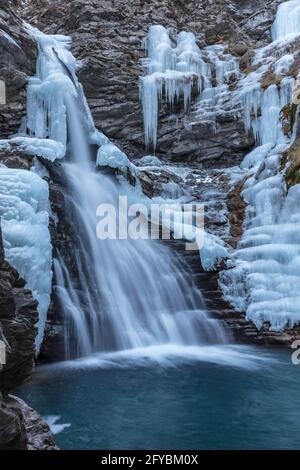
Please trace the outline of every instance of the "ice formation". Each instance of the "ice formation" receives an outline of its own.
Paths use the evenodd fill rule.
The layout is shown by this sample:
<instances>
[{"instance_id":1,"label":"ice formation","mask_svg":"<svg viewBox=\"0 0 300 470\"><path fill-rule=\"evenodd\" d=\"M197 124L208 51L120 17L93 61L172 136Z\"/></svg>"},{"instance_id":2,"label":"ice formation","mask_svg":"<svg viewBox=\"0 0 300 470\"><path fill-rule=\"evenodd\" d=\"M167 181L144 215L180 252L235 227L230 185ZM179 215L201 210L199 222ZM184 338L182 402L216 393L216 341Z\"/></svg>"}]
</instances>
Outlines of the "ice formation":
<instances>
[{"instance_id":1,"label":"ice formation","mask_svg":"<svg viewBox=\"0 0 300 470\"><path fill-rule=\"evenodd\" d=\"M215 132L216 128L216 117L221 114L236 115L237 111L231 99L232 94L229 88L230 83L240 78L239 61L230 54L226 52L226 45L212 45L202 49L205 59L209 62L211 71L207 77L205 83L206 85L195 104L195 109L191 116L192 121L190 125L193 128L193 115L197 123L202 122L208 123ZM239 108L239 102L236 107Z\"/></svg>"},{"instance_id":2,"label":"ice formation","mask_svg":"<svg viewBox=\"0 0 300 470\"><path fill-rule=\"evenodd\" d=\"M33 297L38 301L39 320L38 325L38 334L36 340L36 349L38 353L42 341L47 312L50 300L52 276L52 249L48 226L50 205L49 204L48 185L37 173L41 173L43 168L35 163L32 171L21 170L17 169L13 170L1 167L0 172L1 212L4 244L6 257L26 281L28 288L32 290ZM37 41L39 51L36 76L29 80L27 95L27 114L26 127L28 131L27 137L22 134L5 141L1 141L1 145L8 146L18 145L24 152L34 156L41 156L52 161L63 158L66 152L67 132L67 111L65 99L66 95L77 96L80 91L74 70L76 65L74 58L68 50L70 42L69 38L62 36L47 36L27 24L28 31Z\"/></svg>"},{"instance_id":3,"label":"ice formation","mask_svg":"<svg viewBox=\"0 0 300 470\"><path fill-rule=\"evenodd\" d=\"M261 87L260 81L264 74L268 70L268 66L262 64L256 71L249 74L240 81L238 91L233 98L233 102L242 102L242 106L244 115L244 123L246 131L252 130L257 143L263 145L269 143L284 143L288 141L284 135L280 114L283 107L291 101L295 81L291 76L286 76L281 82L279 87L275 84L269 85L264 91ZM282 63L282 58L273 63L275 74L278 63Z\"/></svg>"},{"instance_id":4,"label":"ice formation","mask_svg":"<svg viewBox=\"0 0 300 470\"><path fill-rule=\"evenodd\" d=\"M287 190L284 177L284 172L281 168L282 153L293 141L294 135L287 135L283 132L280 112L283 107L292 102L295 80L288 75L289 68L293 61L293 54L283 52L290 44L290 36L300 31L300 1L293 1L280 4L273 28L273 38L277 42L257 51L254 61L259 67L240 81L235 98L243 103L245 127L252 130L259 146L246 156L241 166L244 170L246 179L242 196L248 205L246 210L243 235L228 263L230 269L221 273L220 282L226 298L240 311L246 311L246 317L260 329L268 321L272 330L280 330L286 327L291 327L300 322L300 312L299 308L300 290L300 185L296 184ZM278 86L271 84L263 91L259 81L271 65L277 75L284 71L287 75ZM276 54L271 55L274 48L282 52L280 59L276 58Z\"/></svg>"},{"instance_id":5,"label":"ice formation","mask_svg":"<svg viewBox=\"0 0 300 470\"><path fill-rule=\"evenodd\" d=\"M49 160L52 162L58 159L64 158L65 154L65 148L63 144L54 140L50 139L40 139L36 138L24 137L20 136L9 139L8 142L13 145L17 145L26 153L33 156L39 156Z\"/></svg>"},{"instance_id":6,"label":"ice formation","mask_svg":"<svg viewBox=\"0 0 300 470\"><path fill-rule=\"evenodd\" d=\"M18 43L6 32L4 30L0 29L0 35L2 35L7 41L20 49L20 47Z\"/></svg>"},{"instance_id":7,"label":"ice formation","mask_svg":"<svg viewBox=\"0 0 300 470\"><path fill-rule=\"evenodd\" d=\"M37 63L36 77L30 78L27 93L27 127L30 137L35 137L39 139L44 139L48 138L60 143L66 148L67 136L67 118L66 95L78 97L78 84L75 73L76 63L73 56L68 50L70 43L70 38L58 35L54 36L43 34L36 29L28 26L29 31L37 41L39 52Z\"/></svg>"},{"instance_id":8,"label":"ice formation","mask_svg":"<svg viewBox=\"0 0 300 470\"><path fill-rule=\"evenodd\" d=\"M166 101L171 105L182 96L186 112L190 103L193 86L197 84L197 92L201 95L200 112L203 108L205 115L215 114L219 101L223 104L230 80L239 76L239 63L231 54L225 53L225 45L218 45L206 47L201 50L197 45L194 34L190 32L182 32L177 35L177 46L173 46L167 30L161 25L150 26L146 44L147 58L142 61L147 74L140 79L140 97L143 111L145 143L148 148L151 144L155 150L157 139L157 133L159 105L164 93Z\"/></svg>"},{"instance_id":9,"label":"ice formation","mask_svg":"<svg viewBox=\"0 0 300 470\"><path fill-rule=\"evenodd\" d=\"M102 166L109 166L113 168L118 168L122 169L127 168L133 169L134 166L129 160L125 153L122 152L118 147L111 143L108 143L101 146L98 151L96 165L101 167Z\"/></svg>"},{"instance_id":10,"label":"ice formation","mask_svg":"<svg viewBox=\"0 0 300 470\"><path fill-rule=\"evenodd\" d=\"M143 60L143 64L146 70L147 74L140 79L140 96L143 110L145 139L146 146L148 147L152 144L155 150L157 138L157 131L159 107L159 103L162 97L164 91L167 102L172 105L180 96L183 96L184 104L184 108L186 111L190 102L193 85L196 81L199 92L204 85L206 78L209 74L209 65L203 60L201 51L197 45L195 37L192 32L181 32L177 37L177 44L174 48L168 32L162 25L154 25L149 28L149 32L146 42L146 50L149 58Z\"/></svg>"},{"instance_id":11,"label":"ice formation","mask_svg":"<svg viewBox=\"0 0 300 470\"><path fill-rule=\"evenodd\" d=\"M6 259L16 268L22 277L26 280L28 288L32 290L33 296L39 303L39 314L38 335L36 341L37 350L39 349L42 339L45 322L50 299L52 273L51 266L52 250L48 225L49 196L47 183L36 174L27 170L11 169L1 166L0 171L0 213Z\"/></svg>"}]
</instances>

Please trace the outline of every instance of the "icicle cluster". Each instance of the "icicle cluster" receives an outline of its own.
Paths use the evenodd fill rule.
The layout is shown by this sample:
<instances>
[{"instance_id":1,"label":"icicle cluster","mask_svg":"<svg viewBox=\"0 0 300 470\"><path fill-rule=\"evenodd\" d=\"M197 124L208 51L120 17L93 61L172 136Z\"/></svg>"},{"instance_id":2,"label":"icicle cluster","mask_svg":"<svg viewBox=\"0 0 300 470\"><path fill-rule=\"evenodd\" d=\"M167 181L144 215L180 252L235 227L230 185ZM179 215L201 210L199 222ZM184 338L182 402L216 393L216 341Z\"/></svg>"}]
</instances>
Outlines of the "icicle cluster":
<instances>
[{"instance_id":1,"label":"icicle cluster","mask_svg":"<svg viewBox=\"0 0 300 470\"><path fill-rule=\"evenodd\" d=\"M173 47L167 30L162 25L155 25L150 27L148 36L146 42L146 47L148 58L142 62L148 74L140 79L140 97L143 109L145 140L146 146L149 147L152 143L154 150L157 142L157 130L159 105L164 91L167 102L172 105L176 99L183 95L184 101L184 108L186 111L190 102L193 83L197 82L199 93L202 86L202 80L209 75L209 65L203 61L201 52L196 43L195 36L189 32L181 32L177 38L177 46Z\"/></svg>"},{"instance_id":2,"label":"icicle cluster","mask_svg":"<svg viewBox=\"0 0 300 470\"><path fill-rule=\"evenodd\" d=\"M77 96L75 69L76 65L74 58L68 50L70 39L64 36L48 36L41 33L37 30L31 27L30 31L38 42L39 51L36 76L30 79L27 94L27 128L30 135L42 139L49 138L66 146L67 134L67 111L65 99L66 95Z\"/></svg>"},{"instance_id":3,"label":"icicle cluster","mask_svg":"<svg viewBox=\"0 0 300 470\"><path fill-rule=\"evenodd\" d=\"M230 54L225 53L225 45L209 46L200 50L196 43L194 34L190 32L181 32L177 37L177 44L173 47L172 42L166 29L160 25L150 26L148 37L146 41L146 50L149 58L143 60L143 64L146 70L147 74L140 79L140 98L143 110L145 142L148 148L151 144L155 150L157 139L157 133L159 106L164 91L166 101L171 105L182 95L184 103L184 109L187 110L190 103L193 85L196 83L198 87L198 92L201 97L197 111L197 118L202 117L215 121L215 116L224 103L225 97L229 96L228 83L240 76L238 61Z\"/></svg>"}]
</instances>

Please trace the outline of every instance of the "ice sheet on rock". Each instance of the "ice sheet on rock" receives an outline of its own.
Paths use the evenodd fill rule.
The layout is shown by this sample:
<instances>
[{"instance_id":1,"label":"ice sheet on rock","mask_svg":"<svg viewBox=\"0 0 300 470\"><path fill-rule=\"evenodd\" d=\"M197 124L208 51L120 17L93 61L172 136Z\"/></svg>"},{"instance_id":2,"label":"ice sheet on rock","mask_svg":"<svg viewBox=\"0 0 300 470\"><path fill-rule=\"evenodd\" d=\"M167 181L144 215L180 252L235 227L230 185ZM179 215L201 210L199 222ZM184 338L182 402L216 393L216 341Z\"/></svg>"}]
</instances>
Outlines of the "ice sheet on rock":
<instances>
[{"instance_id":1,"label":"ice sheet on rock","mask_svg":"<svg viewBox=\"0 0 300 470\"><path fill-rule=\"evenodd\" d=\"M61 143L51 139L44 139L25 137L16 137L9 140L10 144L16 144L26 153L33 156L40 156L52 162L58 159L64 158L65 154L65 146Z\"/></svg>"},{"instance_id":2,"label":"ice sheet on rock","mask_svg":"<svg viewBox=\"0 0 300 470\"><path fill-rule=\"evenodd\" d=\"M274 143L270 143L263 145L255 148L255 149L245 156L244 160L241 164L241 168L245 169L249 169L255 167L263 161L274 147Z\"/></svg>"},{"instance_id":3,"label":"ice sheet on rock","mask_svg":"<svg viewBox=\"0 0 300 470\"><path fill-rule=\"evenodd\" d=\"M155 156L150 155L146 155L138 160L136 163L139 165L137 166L145 166L143 167L151 166L155 167L160 166L164 165L163 164L160 159Z\"/></svg>"},{"instance_id":4,"label":"ice sheet on rock","mask_svg":"<svg viewBox=\"0 0 300 470\"><path fill-rule=\"evenodd\" d=\"M135 174L136 168L129 160L125 153L124 153L116 146L110 142L109 143L102 145L99 149L97 154L97 158L96 165L101 167L102 166L109 166L112 168L116 168L123 169L130 168Z\"/></svg>"},{"instance_id":5,"label":"ice sheet on rock","mask_svg":"<svg viewBox=\"0 0 300 470\"><path fill-rule=\"evenodd\" d=\"M28 287L32 292L34 298L39 302L38 309L39 313L38 334L36 340L36 346L38 351L43 335L47 311L50 301L52 273L51 268L52 250L48 225L49 196L47 183L34 173L26 170L12 169L0 167L0 212L6 258L25 280Z\"/></svg>"},{"instance_id":6,"label":"ice sheet on rock","mask_svg":"<svg viewBox=\"0 0 300 470\"><path fill-rule=\"evenodd\" d=\"M33 164L30 169L30 170L42 178L50 176L48 171L45 166L41 163L37 157L34 157L33 160Z\"/></svg>"},{"instance_id":7,"label":"ice sheet on rock","mask_svg":"<svg viewBox=\"0 0 300 470\"><path fill-rule=\"evenodd\" d=\"M205 271L209 271L214 269L217 263L226 258L230 255L228 249L220 238L213 235L205 231L204 236L203 245L200 250L200 257L202 266Z\"/></svg>"},{"instance_id":8,"label":"ice sheet on rock","mask_svg":"<svg viewBox=\"0 0 300 470\"><path fill-rule=\"evenodd\" d=\"M216 132L217 116L233 116L237 115L239 106L235 107L232 102L231 97L231 92L228 86L240 78L242 74L239 69L239 61L226 51L226 45L214 45L203 48L203 55L210 65L210 74L205 77L205 85L195 105L196 109L194 113L196 122L204 122L209 123L214 131ZM211 78L214 74L214 80Z\"/></svg>"},{"instance_id":9,"label":"ice sheet on rock","mask_svg":"<svg viewBox=\"0 0 300 470\"><path fill-rule=\"evenodd\" d=\"M7 41L20 49L20 47L18 43L6 32L4 30L0 29L0 35L4 37Z\"/></svg>"},{"instance_id":10,"label":"ice sheet on rock","mask_svg":"<svg viewBox=\"0 0 300 470\"><path fill-rule=\"evenodd\" d=\"M91 144L94 144L100 146L110 143L109 139L101 132L96 129L93 129L91 133L90 132L89 140Z\"/></svg>"},{"instance_id":11,"label":"ice sheet on rock","mask_svg":"<svg viewBox=\"0 0 300 470\"><path fill-rule=\"evenodd\" d=\"M288 73L295 59L294 54L286 54L278 60L277 61L275 65L275 74L278 75L283 75Z\"/></svg>"}]
</instances>

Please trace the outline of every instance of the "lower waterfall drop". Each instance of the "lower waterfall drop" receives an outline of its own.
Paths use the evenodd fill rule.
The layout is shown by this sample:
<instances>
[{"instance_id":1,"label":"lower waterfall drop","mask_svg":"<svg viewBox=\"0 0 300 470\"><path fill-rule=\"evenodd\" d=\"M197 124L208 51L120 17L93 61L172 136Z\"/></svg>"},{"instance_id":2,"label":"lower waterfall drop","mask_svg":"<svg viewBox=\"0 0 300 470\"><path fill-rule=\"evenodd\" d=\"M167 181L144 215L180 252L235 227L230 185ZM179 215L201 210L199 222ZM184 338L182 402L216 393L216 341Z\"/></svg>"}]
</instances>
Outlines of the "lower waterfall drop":
<instances>
[{"instance_id":1,"label":"lower waterfall drop","mask_svg":"<svg viewBox=\"0 0 300 470\"><path fill-rule=\"evenodd\" d=\"M219 321L208 317L200 291L194 286L184 265L176 259L173 252L160 241L151 240L113 239L99 240L96 235L96 209L99 204L110 204L117 209L121 187L115 179L96 171L93 166L85 133L80 117L81 112L75 99L69 99L67 104L71 154L71 161L63 163L63 169L70 187L70 211L78 229L79 248L75 250L74 257L80 277L79 282L85 298L81 299L62 257L56 259L54 263L57 284L55 288L61 309L66 320L67 356L81 357L97 351L114 351L169 344L181 346L185 345L224 344L226 340L226 335ZM75 341L76 349L70 345Z\"/></svg>"}]
</instances>

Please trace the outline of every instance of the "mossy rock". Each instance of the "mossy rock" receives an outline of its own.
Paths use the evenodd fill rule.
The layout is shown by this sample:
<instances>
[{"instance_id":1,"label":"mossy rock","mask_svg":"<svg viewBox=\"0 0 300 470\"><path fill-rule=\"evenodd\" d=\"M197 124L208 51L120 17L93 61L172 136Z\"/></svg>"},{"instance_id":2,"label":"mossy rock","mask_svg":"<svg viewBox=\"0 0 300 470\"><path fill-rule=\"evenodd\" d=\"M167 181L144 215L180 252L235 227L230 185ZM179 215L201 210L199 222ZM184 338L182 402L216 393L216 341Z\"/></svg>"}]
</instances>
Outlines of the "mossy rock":
<instances>
[{"instance_id":1,"label":"mossy rock","mask_svg":"<svg viewBox=\"0 0 300 470\"><path fill-rule=\"evenodd\" d=\"M287 187L287 189L296 184L300 183L300 134L296 139L291 147L284 152L283 151L281 162L281 168L283 171L286 167L285 175L285 179Z\"/></svg>"},{"instance_id":2,"label":"mossy rock","mask_svg":"<svg viewBox=\"0 0 300 470\"><path fill-rule=\"evenodd\" d=\"M282 124L284 135L288 136L292 134L294 128L296 117L297 105L293 103L289 103L282 108L280 114L280 119Z\"/></svg>"}]
</instances>

